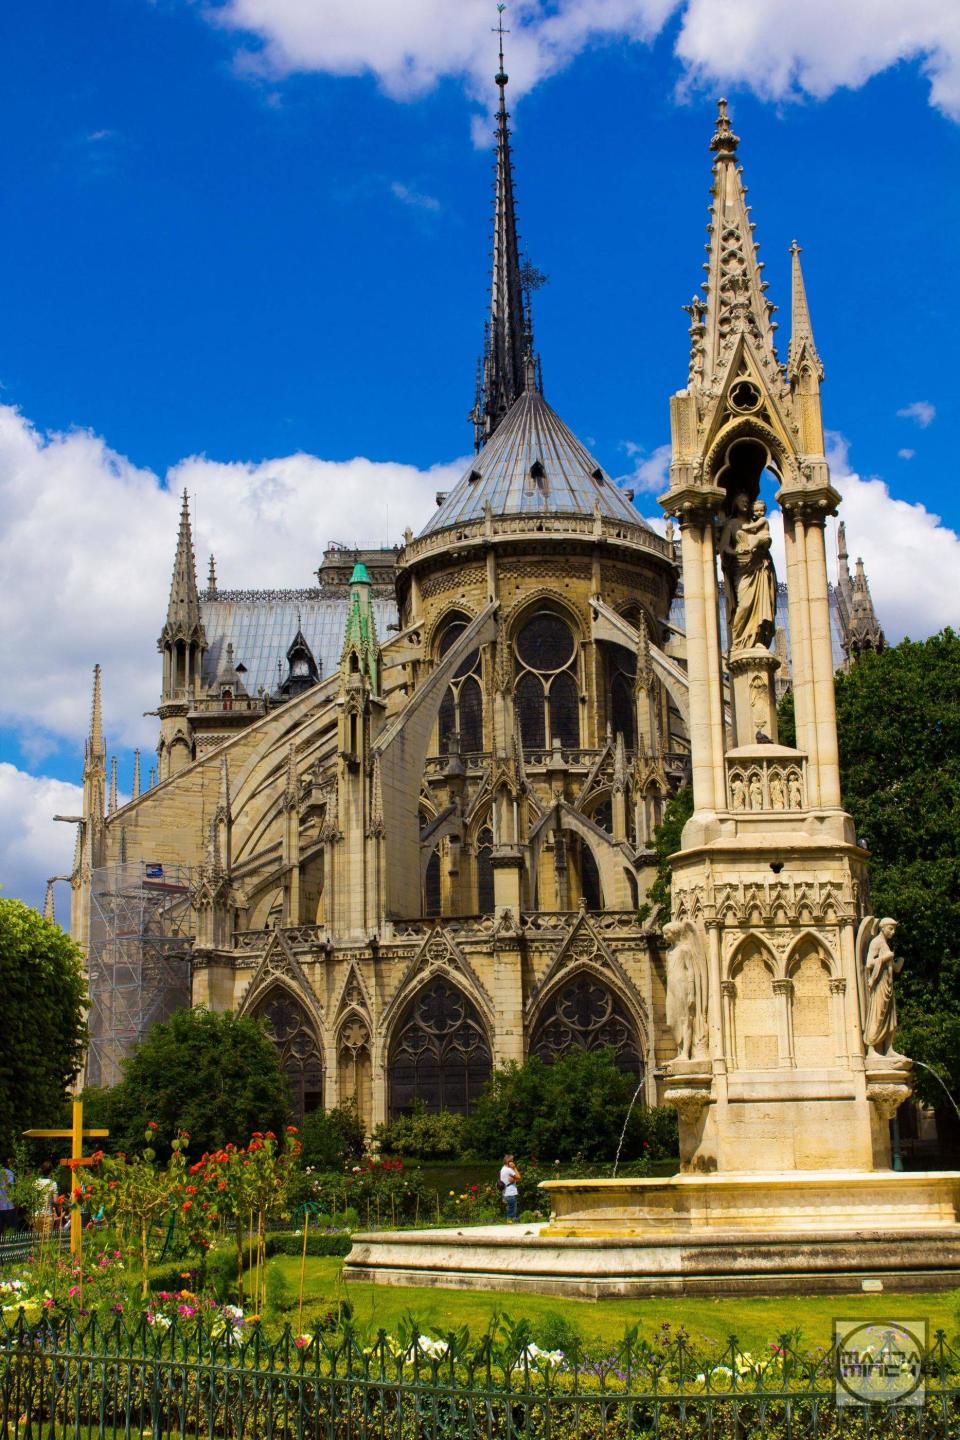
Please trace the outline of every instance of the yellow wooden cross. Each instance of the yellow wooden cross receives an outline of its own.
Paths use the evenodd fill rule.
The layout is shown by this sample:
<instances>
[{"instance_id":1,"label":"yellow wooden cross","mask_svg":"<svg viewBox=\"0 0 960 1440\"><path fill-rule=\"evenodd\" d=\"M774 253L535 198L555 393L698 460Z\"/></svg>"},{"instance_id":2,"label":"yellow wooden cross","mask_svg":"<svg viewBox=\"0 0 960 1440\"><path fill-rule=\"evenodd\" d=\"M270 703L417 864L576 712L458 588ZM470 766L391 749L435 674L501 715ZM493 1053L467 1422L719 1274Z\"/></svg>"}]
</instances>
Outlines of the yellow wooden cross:
<instances>
[{"instance_id":1,"label":"yellow wooden cross","mask_svg":"<svg viewBox=\"0 0 960 1440\"><path fill-rule=\"evenodd\" d=\"M71 1175L71 1253L79 1258L82 1251L82 1208L73 1198L75 1169L90 1164L91 1160L83 1156L83 1139L88 1138L100 1138L109 1136L109 1130L102 1128L83 1129L83 1101L75 1098L72 1104L72 1125L70 1129L60 1128L31 1128L22 1133L29 1138L70 1138L72 1142L71 1156L60 1160L61 1165L69 1167Z\"/></svg>"}]
</instances>

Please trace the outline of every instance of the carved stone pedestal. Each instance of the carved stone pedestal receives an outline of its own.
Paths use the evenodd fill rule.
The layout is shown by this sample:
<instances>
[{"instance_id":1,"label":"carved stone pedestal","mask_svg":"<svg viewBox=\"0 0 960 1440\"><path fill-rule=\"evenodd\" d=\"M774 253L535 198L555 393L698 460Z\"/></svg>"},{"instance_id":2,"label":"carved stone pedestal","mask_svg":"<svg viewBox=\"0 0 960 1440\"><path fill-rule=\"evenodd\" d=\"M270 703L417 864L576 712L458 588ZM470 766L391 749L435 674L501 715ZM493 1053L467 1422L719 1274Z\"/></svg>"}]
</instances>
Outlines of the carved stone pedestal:
<instances>
[{"instance_id":1,"label":"carved stone pedestal","mask_svg":"<svg viewBox=\"0 0 960 1440\"><path fill-rule=\"evenodd\" d=\"M775 673L780 667L780 660L765 647L753 647L730 654L729 663L733 700L735 743L739 746L754 744L759 731L771 741L776 742L778 738L776 696L774 682Z\"/></svg>"}]
</instances>

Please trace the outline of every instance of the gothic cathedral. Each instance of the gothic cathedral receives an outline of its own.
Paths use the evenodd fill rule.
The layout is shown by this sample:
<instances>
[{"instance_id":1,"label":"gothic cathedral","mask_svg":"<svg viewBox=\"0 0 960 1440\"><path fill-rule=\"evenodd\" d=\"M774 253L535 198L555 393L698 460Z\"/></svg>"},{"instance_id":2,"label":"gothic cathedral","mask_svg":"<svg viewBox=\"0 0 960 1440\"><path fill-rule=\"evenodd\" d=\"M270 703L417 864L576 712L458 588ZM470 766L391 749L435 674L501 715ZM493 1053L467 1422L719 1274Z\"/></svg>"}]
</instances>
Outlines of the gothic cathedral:
<instances>
[{"instance_id":1,"label":"gothic cathedral","mask_svg":"<svg viewBox=\"0 0 960 1440\"><path fill-rule=\"evenodd\" d=\"M691 781L698 796L729 782L733 810L806 809L836 772L776 764L776 702L792 676L785 590L773 573L759 480L771 453L768 431L798 426L797 448L821 452L819 388L821 378L796 247L793 256L793 331L786 364L779 362L725 105L714 137L713 206L705 298L692 301L690 382L671 403L676 462L670 502L683 536L686 589L681 582L681 538L655 531L544 398L530 302L538 277L518 248L506 85L500 64L491 300L474 409L475 459L420 533L385 551L328 547L311 588L263 592L218 587L213 559L201 591L184 494L168 609L158 644L162 662L157 770L142 787L137 760L131 801L119 807L115 761L108 776L98 667L84 770L84 798L72 883L72 930L88 956L92 1004L88 1081L111 1084L129 1047L171 1009L190 1002L268 1019L300 1112L354 1098L368 1128L422 1100L431 1109L467 1110L497 1063L607 1045L654 1103L678 1044L667 1024L663 919L647 897L655 875L653 837L669 797ZM705 520L717 543L694 548L677 470L699 452L696 407L736 351L735 375L724 383L722 449L739 512ZM830 616L820 687L861 649L884 644L861 565L851 581L843 547L840 583L817 614ZM698 724L713 733L692 750L722 757L701 775L691 763L691 734ZM734 737L745 763L717 780ZM727 554L725 600L713 553ZM798 697L797 714L810 724L811 703Z\"/></svg>"}]
</instances>

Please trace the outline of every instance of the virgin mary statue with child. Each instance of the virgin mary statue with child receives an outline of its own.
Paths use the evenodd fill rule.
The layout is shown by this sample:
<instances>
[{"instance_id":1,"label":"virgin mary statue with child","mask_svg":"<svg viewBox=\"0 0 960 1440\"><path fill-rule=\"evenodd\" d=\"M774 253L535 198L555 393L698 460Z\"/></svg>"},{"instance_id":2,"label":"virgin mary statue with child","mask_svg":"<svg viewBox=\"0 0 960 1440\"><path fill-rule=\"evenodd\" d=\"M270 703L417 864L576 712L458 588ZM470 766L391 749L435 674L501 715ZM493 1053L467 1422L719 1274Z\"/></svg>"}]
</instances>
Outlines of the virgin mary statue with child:
<instances>
[{"instance_id":1,"label":"virgin mary statue with child","mask_svg":"<svg viewBox=\"0 0 960 1440\"><path fill-rule=\"evenodd\" d=\"M752 506L748 495L741 491L733 499L729 514L720 531L718 546L725 580L729 643L731 653L754 647L769 647L774 636L777 592L776 574L771 555L771 535L764 502L758 499Z\"/></svg>"}]
</instances>

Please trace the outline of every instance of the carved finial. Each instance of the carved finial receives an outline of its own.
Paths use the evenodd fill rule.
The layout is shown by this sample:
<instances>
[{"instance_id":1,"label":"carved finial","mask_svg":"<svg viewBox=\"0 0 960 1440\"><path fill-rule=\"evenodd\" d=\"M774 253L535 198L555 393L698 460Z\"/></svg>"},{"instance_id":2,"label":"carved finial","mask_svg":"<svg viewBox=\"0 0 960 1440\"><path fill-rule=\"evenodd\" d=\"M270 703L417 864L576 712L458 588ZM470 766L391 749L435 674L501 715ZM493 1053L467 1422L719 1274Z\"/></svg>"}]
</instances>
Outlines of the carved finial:
<instances>
[{"instance_id":1,"label":"carved finial","mask_svg":"<svg viewBox=\"0 0 960 1440\"><path fill-rule=\"evenodd\" d=\"M217 593L217 580L214 555L211 553L209 557L209 563L207 587L208 596L215 597Z\"/></svg>"},{"instance_id":2,"label":"carved finial","mask_svg":"<svg viewBox=\"0 0 960 1440\"><path fill-rule=\"evenodd\" d=\"M795 239L790 246L792 274L792 316L791 335L788 348L788 373L792 381L796 378L804 361L810 365L819 379L823 379L823 366L815 345L800 258L801 248Z\"/></svg>"},{"instance_id":3,"label":"carved finial","mask_svg":"<svg viewBox=\"0 0 960 1440\"><path fill-rule=\"evenodd\" d=\"M738 137L733 131L727 108L727 100L722 97L718 100L718 111L715 132L710 143L710 149L720 157L733 157L740 142Z\"/></svg>"},{"instance_id":4,"label":"carved finial","mask_svg":"<svg viewBox=\"0 0 960 1440\"><path fill-rule=\"evenodd\" d=\"M157 783L157 771L156 767L151 767L149 771L148 788L153 789Z\"/></svg>"},{"instance_id":5,"label":"carved finial","mask_svg":"<svg viewBox=\"0 0 960 1440\"><path fill-rule=\"evenodd\" d=\"M43 918L50 922L55 923L54 888L54 884L55 876L47 881L45 898L43 910Z\"/></svg>"},{"instance_id":6,"label":"carved finial","mask_svg":"<svg viewBox=\"0 0 960 1440\"><path fill-rule=\"evenodd\" d=\"M111 815L115 813L118 807L118 761L115 755L111 758L108 812Z\"/></svg>"},{"instance_id":7,"label":"carved finial","mask_svg":"<svg viewBox=\"0 0 960 1440\"><path fill-rule=\"evenodd\" d=\"M292 742L289 747L284 793L284 805L286 809L293 809L299 806L299 780L296 763L295 746Z\"/></svg>"},{"instance_id":8,"label":"carved finial","mask_svg":"<svg viewBox=\"0 0 960 1440\"><path fill-rule=\"evenodd\" d=\"M141 763L140 750L135 748L134 755L134 761L132 791L132 796L134 799L138 798L141 792Z\"/></svg>"},{"instance_id":9,"label":"carved finial","mask_svg":"<svg viewBox=\"0 0 960 1440\"><path fill-rule=\"evenodd\" d=\"M93 690L91 708L91 719L87 753L90 758L105 758L105 748L103 732L102 709L101 668L99 664L94 666L93 676Z\"/></svg>"}]
</instances>

